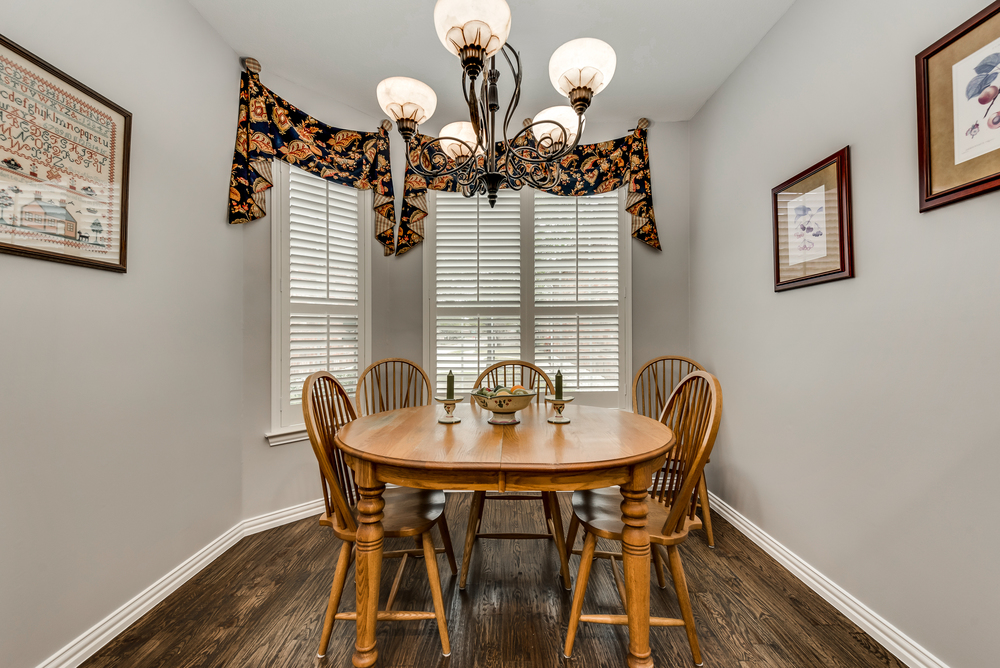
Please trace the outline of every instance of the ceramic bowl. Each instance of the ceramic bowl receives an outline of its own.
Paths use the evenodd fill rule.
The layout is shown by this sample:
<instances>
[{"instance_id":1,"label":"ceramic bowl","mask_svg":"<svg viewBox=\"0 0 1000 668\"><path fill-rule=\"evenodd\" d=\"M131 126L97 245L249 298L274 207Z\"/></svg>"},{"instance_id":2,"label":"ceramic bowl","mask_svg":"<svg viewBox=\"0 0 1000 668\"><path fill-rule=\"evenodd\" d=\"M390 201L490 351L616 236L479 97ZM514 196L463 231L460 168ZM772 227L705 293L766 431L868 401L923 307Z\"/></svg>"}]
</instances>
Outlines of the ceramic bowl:
<instances>
[{"instance_id":1,"label":"ceramic bowl","mask_svg":"<svg viewBox=\"0 0 1000 668\"><path fill-rule=\"evenodd\" d=\"M476 394L472 395L479 406L486 410L492 411L493 416L488 422L492 424L517 424L521 421L515 416L516 412L525 408L536 399L536 394L532 394L488 397Z\"/></svg>"}]
</instances>

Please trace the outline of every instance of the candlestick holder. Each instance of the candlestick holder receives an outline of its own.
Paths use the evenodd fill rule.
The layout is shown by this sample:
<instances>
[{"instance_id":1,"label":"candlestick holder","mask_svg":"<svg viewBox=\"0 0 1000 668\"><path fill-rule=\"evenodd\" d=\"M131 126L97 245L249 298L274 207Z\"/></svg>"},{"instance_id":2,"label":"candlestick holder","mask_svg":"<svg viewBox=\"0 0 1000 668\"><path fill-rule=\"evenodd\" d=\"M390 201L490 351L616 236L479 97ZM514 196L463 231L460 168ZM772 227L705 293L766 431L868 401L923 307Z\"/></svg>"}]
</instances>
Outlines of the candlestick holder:
<instances>
[{"instance_id":1,"label":"candlestick holder","mask_svg":"<svg viewBox=\"0 0 1000 668\"><path fill-rule=\"evenodd\" d=\"M566 404L573 401L574 397L570 396L564 395L562 399L556 399L554 395L546 395L544 400L548 403L551 403L556 412L555 416L549 417L547 421L554 424L566 424L571 422L569 418L566 417L562 414Z\"/></svg>"},{"instance_id":2,"label":"candlestick holder","mask_svg":"<svg viewBox=\"0 0 1000 668\"><path fill-rule=\"evenodd\" d=\"M461 419L453 415L456 404L463 400L465 397L457 396L451 399L444 397L438 396L434 398L443 404L445 409L446 415L438 419L438 422L444 424L453 424L461 422Z\"/></svg>"}]
</instances>

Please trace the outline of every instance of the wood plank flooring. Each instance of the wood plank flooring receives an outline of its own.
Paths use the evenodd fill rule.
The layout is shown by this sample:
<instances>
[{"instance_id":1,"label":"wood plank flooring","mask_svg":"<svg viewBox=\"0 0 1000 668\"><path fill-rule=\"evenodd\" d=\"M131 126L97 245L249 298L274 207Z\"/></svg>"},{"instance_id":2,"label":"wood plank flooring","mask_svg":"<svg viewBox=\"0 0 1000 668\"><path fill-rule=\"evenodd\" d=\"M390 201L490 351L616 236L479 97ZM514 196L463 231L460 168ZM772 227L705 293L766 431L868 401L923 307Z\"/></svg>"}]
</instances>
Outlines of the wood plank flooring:
<instances>
[{"instance_id":1,"label":"wood plank flooring","mask_svg":"<svg viewBox=\"0 0 1000 668\"><path fill-rule=\"evenodd\" d=\"M339 545L332 532L311 518L245 538L83 664L87 668L126 666L131 668L245 666L260 668L350 667L354 641L354 623L337 621L326 660L316 660L315 656ZM443 555L438 556L453 656L443 659L434 621L381 623L378 630L379 666L396 668L453 667L511 668L557 666L568 668L623 666L628 637L625 627L582 624L571 660L561 658L572 595L560 587L556 549L551 541L481 540L475 548L466 592L460 591ZM906 667L719 516L713 515L717 549L708 549L701 532L695 532L681 548L706 666L733 668ZM545 527L540 502L487 503L483 531L540 531ZM651 629L652 654L658 667L694 665L683 628ZM583 610L588 613L621 613L608 561L596 561ZM395 608L433 610L423 560L409 560ZM449 494L447 516L459 563L471 494ZM672 585L660 591L652 574L651 614L680 617ZM380 608L384 606L398 560L391 560L383 570ZM354 610L355 595L352 566L340 610ZM387 541L387 549L413 547L409 539ZM570 517L569 496L560 494L565 525ZM570 561L574 578L579 558Z\"/></svg>"}]
</instances>

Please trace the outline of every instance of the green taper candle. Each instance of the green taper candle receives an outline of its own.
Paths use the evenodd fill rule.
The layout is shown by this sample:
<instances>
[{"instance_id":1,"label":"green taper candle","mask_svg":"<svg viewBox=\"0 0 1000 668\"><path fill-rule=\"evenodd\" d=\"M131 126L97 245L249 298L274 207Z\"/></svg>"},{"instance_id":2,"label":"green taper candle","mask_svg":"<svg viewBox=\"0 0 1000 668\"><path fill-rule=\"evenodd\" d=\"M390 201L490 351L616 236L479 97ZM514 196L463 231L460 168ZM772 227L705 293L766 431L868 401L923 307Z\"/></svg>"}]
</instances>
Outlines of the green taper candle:
<instances>
[{"instance_id":1,"label":"green taper candle","mask_svg":"<svg viewBox=\"0 0 1000 668\"><path fill-rule=\"evenodd\" d=\"M447 378L447 393L446 398L450 400L450 399L454 399L454 376L452 371L449 371Z\"/></svg>"},{"instance_id":2,"label":"green taper candle","mask_svg":"<svg viewBox=\"0 0 1000 668\"><path fill-rule=\"evenodd\" d=\"M560 370L558 370L555 379L555 400L563 400L563 378Z\"/></svg>"}]
</instances>

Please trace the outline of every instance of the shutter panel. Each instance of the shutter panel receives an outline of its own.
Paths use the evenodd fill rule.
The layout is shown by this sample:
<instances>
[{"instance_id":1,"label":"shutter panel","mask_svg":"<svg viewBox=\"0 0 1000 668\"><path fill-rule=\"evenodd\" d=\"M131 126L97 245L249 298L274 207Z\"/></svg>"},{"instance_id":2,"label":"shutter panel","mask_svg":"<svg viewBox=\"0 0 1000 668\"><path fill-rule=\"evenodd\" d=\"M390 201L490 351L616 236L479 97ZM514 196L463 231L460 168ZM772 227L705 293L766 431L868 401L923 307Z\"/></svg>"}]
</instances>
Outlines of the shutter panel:
<instances>
[{"instance_id":1,"label":"shutter panel","mask_svg":"<svg viewBox=\"0 0 1000 668\"><path fill-rule=\"evenodd\" d=\"M497 206L490 208L486 197L465 198L461 193L438 193L436 197L435 238L435 292L434 343L436 350L435 384L439 392L444 392L448 370L455 374L457 391L468 392L480 372L495 361L520 358L521 319L520 314L520 193L504 190L498 194Z\"/></svg>"},{"instance_id":2,"label":"shutter panel","mask_svg":"<svg viewBox=\"0 0 1000 668\"><path fill-rule=\"evenodd\" d=\"M300 404L303 382L308 375L319 370L329 371L341 382L349 393L354 393L360 369L360 325L361 311L360 286L359 191L330 182L293 166L289 168L289 220L288 281L283 296L289 303L288 334L289 338L288 369L289 397L291 405Z\"/></svg>"},{"instance_id":3,"label":"shutter panel","mask_svg":"<svg viewBox=\"0 0 1000 668\"><path fill-rule=\"evenodd\" d=\"M563 197L539 192L535 196L534 254L535 264L535 305L563 305L588 304L617 305L619 276L618 214L619 196L615 192L585 197Z\"/></svg>"},{"instance_id":4,"label":"shutter panel","mask_svg":"<svg viewBox=\"0 0 1000 668\"><path fill-rule=\"evenodd\" d=\"M619 319L617 313L610 315L564 315L551 317L537 316L535 320L535 363L553 377L558 370L562 372L566 387L578 391L617 391L619 387Z\"/></svg>"}]
</instances>

